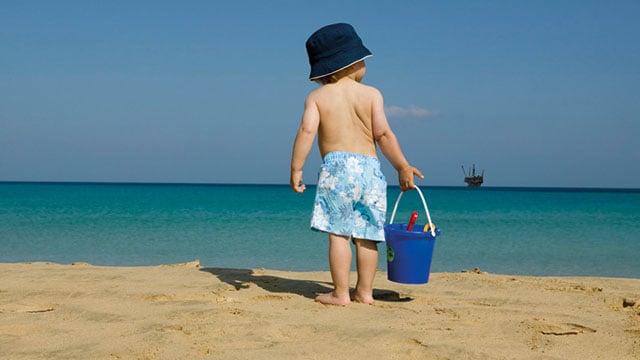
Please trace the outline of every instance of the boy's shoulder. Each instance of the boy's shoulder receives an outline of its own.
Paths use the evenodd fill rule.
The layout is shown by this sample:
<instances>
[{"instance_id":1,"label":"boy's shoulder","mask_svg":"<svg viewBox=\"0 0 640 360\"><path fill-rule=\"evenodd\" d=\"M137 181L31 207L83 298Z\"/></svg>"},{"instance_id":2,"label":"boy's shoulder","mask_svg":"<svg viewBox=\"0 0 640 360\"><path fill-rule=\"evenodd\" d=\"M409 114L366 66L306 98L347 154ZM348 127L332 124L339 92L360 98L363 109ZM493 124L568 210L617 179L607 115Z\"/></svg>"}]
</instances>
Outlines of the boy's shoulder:
<instances>
[{"instance_id":1,"label":"boy's shoulder","mask_svg":"<svg viewBox=\"0 0 640 360\"><path fill-rule=\"evenodd\" d=\"M344 91L355 92L360 92L370 96L382 96L380 91L376 87L360 83L355 81L346 86L337 86L334 84L321 86L308 94L308 98L312 99L316 97L329 96L334 93L343 93Z\"/></svg>"},{"instance_id":2,"label":"boy's shoulder","mask_svg":"<svg viewBox=\"0 0 640 360\"><path fill-rule=\"evenodd\" d=\"M356 82L353 84L354 88L354 92L355 91L362 93L371 98L376 97L381 97L382 95L380 91L375 87L370 85L359 83L361 82Z\"/></svg>"},{"instance_id":3,"label":"boy's shoulder","mask_svg":"<svg viewBox=\"0 0 640 360\"><path fill-rule=\"evenodd\" d=\"M382 96L381 92L375 87L370 85L360 84L362 86L368 91L373 94L375 95Z\"/></svg>"}]
</instances>

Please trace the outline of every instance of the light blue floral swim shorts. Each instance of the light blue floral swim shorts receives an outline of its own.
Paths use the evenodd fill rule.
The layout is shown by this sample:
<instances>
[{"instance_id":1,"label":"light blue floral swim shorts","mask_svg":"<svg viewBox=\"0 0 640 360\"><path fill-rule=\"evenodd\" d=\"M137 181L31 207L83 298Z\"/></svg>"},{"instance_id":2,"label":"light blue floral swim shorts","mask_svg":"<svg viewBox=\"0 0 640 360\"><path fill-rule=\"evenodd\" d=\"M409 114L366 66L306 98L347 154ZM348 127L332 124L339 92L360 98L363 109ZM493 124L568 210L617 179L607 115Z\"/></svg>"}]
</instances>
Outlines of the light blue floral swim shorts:
<instances>
[{"instance_id":1,"label":"light blue floral swim shorts","mask_svg":"<svg viewBox=\"0 0 640 360\"><path fill-rule=\"evenodd\" d=\"M386 180L380 169L380 164L377 158L365 155L343 152L332 152L325 155L320 169L311 226L313 230L375 241L384 241L384 226L386 215Z\"/></svg>"}]
</instances>

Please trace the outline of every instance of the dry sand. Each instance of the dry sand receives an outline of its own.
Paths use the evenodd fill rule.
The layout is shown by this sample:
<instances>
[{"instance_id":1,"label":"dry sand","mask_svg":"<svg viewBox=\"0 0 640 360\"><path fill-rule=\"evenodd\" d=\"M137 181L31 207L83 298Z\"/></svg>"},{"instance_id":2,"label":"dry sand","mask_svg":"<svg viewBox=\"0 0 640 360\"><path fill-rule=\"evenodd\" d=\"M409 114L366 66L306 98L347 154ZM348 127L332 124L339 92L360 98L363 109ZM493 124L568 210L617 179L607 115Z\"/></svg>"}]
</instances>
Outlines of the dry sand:
<instances>
[{"instance_id":1,"label":"dry sand","mask_svg":"<svg viewBox=\"0 0 640 360\"><path fill-rule=\"evenodd\" d=\"M83 264L62 265L49 263L0 264L0 359L369 359L640 359L640 279L628 279L506 276L473 272L433 274L426 285L406 285L389 282L381 271L376 277L375 305L352 304L345 307L326 306L314 302L315 293L330 290L330 275L326 272L288 272L264 270L203 268L196 262L154 267L100 267Z\"/></svg>"}]
</instances>

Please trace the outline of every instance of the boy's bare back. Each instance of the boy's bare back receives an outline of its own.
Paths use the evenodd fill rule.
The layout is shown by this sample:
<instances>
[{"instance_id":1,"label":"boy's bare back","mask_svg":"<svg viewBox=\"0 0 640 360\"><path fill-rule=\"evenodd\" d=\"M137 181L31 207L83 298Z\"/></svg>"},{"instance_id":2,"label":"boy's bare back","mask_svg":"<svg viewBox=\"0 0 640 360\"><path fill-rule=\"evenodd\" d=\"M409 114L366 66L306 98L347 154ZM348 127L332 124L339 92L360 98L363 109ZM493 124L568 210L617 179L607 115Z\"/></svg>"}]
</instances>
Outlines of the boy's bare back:
<instances>
[{"instance_id":1,"label":"boy's bare back","mask_svg":"<svg viewBox=\"0 0 640 360\"><path fill-rule=\"evenodd\" d=\"M345 77L334 83L325 85L314 91L308 96L306 104L305 115L318 119L318 144L320 152L323 157L329 152L340 151L362 154L376 157L376 148L373 130L373 105L380 96L379 92L373 88L359 83L349 77Z\"/></svg>"}]
</instances>

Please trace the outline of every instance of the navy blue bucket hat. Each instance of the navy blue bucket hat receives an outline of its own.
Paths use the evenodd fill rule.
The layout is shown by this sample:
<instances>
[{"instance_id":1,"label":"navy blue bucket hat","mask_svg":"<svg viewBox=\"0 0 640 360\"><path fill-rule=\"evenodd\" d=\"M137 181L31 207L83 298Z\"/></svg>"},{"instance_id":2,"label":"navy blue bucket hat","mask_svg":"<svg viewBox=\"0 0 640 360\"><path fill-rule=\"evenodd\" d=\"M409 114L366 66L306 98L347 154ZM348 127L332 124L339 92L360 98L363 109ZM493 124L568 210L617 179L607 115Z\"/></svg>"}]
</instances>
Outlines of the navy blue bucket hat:
<instances>
[{"instance_id":1,"label":"navy blue bucket hat","mask_svg":"<svg viewBox=\"0 0 640 360\"><path fill-rule=\"evenodd\" d=\"M350 24L341 23L324 26L312 34L306 42L306 48L311 68L309 79L314 80L337 72L372 55L372 54L363 44L361 39Z\"/></svg>"}]
</instances>

